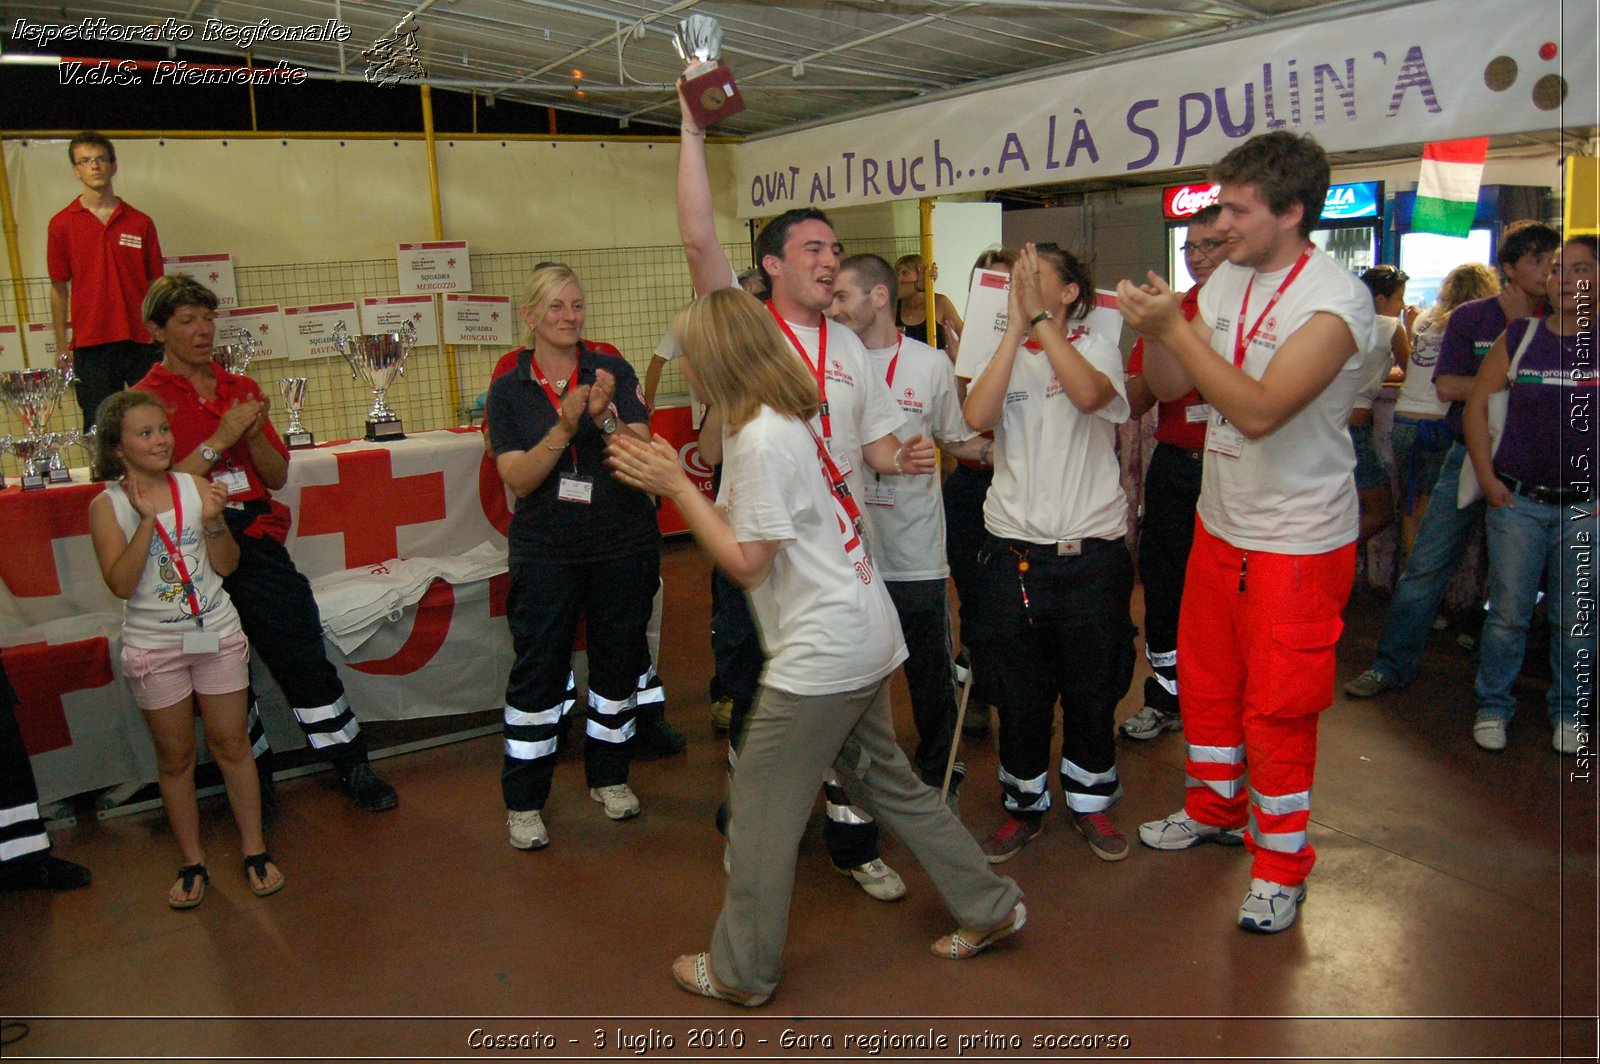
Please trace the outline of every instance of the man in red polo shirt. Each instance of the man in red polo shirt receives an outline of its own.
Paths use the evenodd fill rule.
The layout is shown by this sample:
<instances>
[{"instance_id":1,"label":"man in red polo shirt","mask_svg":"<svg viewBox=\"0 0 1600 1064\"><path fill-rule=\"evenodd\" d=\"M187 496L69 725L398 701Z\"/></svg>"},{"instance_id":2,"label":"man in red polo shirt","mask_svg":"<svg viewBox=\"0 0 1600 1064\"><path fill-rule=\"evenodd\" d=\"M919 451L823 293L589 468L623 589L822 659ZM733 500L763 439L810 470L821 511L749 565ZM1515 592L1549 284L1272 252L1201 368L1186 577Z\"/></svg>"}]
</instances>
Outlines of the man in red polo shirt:
<instances>
[{"instance_id":1,"label":"man in red polo shirt","mask_svg":"<svg viewBox=\"0 0 1600 1064\"><path fill-rule=\"evenodd\" d=\"M1159 405L1156 445L1146 475L1138 552L1140 577L1144 590L1145 649L1153 674L1145 680L1143 708L1121 724L1122 735L1139 740L1153 739L1165 731L1181 729L1177 667L1178 615L1184 587L1184 573L1193 539L1195 512L1200 493L1203 451L1210 408L1195 388L1179 398ZM1186 321L1196 317L1201 288L1226 256L1226 243L1213 230L1221 208L1214 204L1196 213L1190 220L1182 250L1189 273L1196 283L1182 296L1181 309ZM1133 418L1138 419L1157 402L1143 376L1144 341L1140 338L1130 354L1127 389Z\"/></svg>"},{"instance_id":2,"label":"man in red polo shirt","mask_svg":"<svg viewBox=\"0 0 1600 1064\"><path fill-rule=\"evenodd\" d=\"M114 146L104 135L85 130L69 142L69 158L84 191L50 220L46 238L52 321L60 362L74 365L77 396L86 429L92 423L100 402L107 396L140 380L160 356L142 321L141 306L150 283L163 274L163 260L153 220L120 199L112 189L117 167ZM69 319L72 327L72 346L69 353L67 335Z\"/></svg>"}]
</instances>

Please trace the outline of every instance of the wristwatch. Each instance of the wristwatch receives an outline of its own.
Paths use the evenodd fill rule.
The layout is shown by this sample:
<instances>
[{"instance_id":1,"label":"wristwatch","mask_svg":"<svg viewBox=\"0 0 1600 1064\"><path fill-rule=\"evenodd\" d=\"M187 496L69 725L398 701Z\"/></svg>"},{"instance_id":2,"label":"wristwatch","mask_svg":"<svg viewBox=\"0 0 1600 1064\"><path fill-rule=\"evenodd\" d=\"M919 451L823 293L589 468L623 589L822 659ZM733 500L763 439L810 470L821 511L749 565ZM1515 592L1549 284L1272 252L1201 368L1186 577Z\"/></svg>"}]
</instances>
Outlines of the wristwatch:
<instances>
[{"instance_id":1,"label":"wristwatch","mask_svg":"<svg viewBox=\"0 0 1600 1064\"><path fill-rule=\"evenodd\" d=\"M599 427L603 434L607 436L615 435L620 430L620 424L615 414L608 412L599 423Z\"/></svg>"},{"instance_id":2,"label":"wristwatch","mask_svg":"<svg viewBox=\"0 0 1600 1064\"><path fill-rule=\"evenodd\" d=\"M220 457L220 453L208 444L203 442L199 448L199 452L202 458L209 463L216 463Z\"/></svg>"},{"instance_id":3,"label":"wristwatch","mask_svg":"<svg viewBox=\"0 0 1600 1064\"><path fill-rule=\"evenodd\" d=\"M1033 316L1029 321L1030 328L1036 326L1044 321L1053 320L1053 313L1047 309L1042 311L1037 315Z\"/></svg>"}]
</instances>

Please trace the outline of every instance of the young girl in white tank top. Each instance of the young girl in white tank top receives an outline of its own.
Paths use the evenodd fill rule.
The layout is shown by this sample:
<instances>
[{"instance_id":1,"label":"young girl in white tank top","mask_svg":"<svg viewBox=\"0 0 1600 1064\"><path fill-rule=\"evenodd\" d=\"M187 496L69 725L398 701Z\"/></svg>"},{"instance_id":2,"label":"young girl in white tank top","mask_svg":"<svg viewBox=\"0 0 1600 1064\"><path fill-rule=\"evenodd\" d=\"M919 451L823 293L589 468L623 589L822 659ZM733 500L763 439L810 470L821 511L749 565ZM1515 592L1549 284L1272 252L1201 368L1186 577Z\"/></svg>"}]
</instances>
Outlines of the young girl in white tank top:
<instances>
[{"instance_id":1,"label":"young girl in white tank top","mask_svg":"<svg viewBox=\"0 0 1600 1064\"><path fill-rule=\"evenodd\" d=\"M240 833L247 883L258 897L277 892L285 881L266 850L262 832L259 782L247 735L248 643L221 580L237 566L239 550L221 516L227 493L222 485L170 470L173 442L165 408L153 394L129 390L108 397L97 412L97 433L102 478L114 480L90 506L90 532L103 575L112 592L125 601L121 669L149 726L157 755L161 797L184 861L166 899L173 909L193 909L203 900L209 880L200 839L194 772L197 745L193 724L196 700L209 749L222 774Z\"/></svg>"}]
</instances>

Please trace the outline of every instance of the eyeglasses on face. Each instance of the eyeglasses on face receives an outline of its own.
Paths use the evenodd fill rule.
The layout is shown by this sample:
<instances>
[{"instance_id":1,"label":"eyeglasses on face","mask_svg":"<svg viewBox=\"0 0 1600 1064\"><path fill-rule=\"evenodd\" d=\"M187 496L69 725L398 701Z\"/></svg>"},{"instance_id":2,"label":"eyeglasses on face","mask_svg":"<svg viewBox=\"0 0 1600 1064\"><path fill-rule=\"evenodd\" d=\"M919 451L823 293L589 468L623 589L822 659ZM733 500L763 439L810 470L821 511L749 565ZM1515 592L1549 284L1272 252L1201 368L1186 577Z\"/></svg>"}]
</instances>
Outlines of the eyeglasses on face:
<instances>
[{"instance_id":1,"label":"eyeglasses on face","mask_svg":"<svg viewBox=\"0 0 1600 1064\"><path fill-rule=\"evenodd\" d=\"M114 164L114 159L107 156L96 156L92 157L78 159L74 164L75 166L92 168L97 166L102 167L108 167Z\"/></svg>"},{"instance_id":2,"label":"eyeglasses on face","mask_svg":"<svg viewBox=\"0 0 1600 1064\"><path fill-rule=\"evenodd\" d=\"M1210 256L1225 245L1225 241L1214 238L1208 238L1199 242L1187 241L1180 245L1180 251L1186 255L1200 252Z\"/></svg>"}]
</instances>

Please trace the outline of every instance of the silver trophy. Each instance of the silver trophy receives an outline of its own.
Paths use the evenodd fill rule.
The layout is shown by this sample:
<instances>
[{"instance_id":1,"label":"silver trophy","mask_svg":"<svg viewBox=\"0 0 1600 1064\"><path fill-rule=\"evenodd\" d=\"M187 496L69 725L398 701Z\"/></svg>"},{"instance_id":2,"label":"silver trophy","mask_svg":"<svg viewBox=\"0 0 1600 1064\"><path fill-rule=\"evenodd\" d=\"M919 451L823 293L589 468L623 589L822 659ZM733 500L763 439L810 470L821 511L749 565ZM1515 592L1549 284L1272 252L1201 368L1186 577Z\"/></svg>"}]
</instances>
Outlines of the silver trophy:
<instances>
[{"instance_id":1,"label":"silver trophy","mask_svg":"<svg viewBox=\"0 0 1600 1064\"><path fill-rule=\"evenodd\" d=\"M10 435L0 436L0 455L4 454L10 449L12 438ZM0 490L3 490L6 486L5 476L3 470L0 470Z\"/></svg>"},{"instance_id":2,"label":"silver trophy","mask_svg":"<svg viewBox=\"0 0 1600 1064\"><path fill-rule=\"evenodd\" d=\"M212 351L212 360L228 372L237 375L244 375L250 362L254 357L258 344L254 335L248 328L235 328L226 331L228 335L237 339L225 344L214 344Z\"/></svg>"},{"instance_id":3,"label":"silver trophy","mask_svg":"<svg viewBox=\"0 0 1600 1064\"><path fill-rule=\"evenodd\" d=\"M35 490L44 487L47 481L62 482L71 476L59 462L60 474L51 474L52 462L60 445L69 441L68 435L45 430L58 402L73 377L71 368L51 367L0 372L0 400L21 420L27 431L26 435L14 438L10 449L21 460L23 468L22 485L24 490Z\"/></svg>"},{"instance_id":4,"label":"silver trophy","mask_svg":"<svg viewBox=\"0 0 1600 1064\"><path fill-rule=\"evenodd\" d=\"M284 437L287 446L292 449L303 448L314 446L314 436L301 422L308 378L303 377L286 377L279 380L280 391L289 412L289 422L285 430Z\"/></svg>"},{"instance_id":5,"label":"silver trophy","mask_svg":"<svg viewBox=\"0 0 1600 1064\"><path fill-rule=\"evenodd\" d=\"M699 128L704 131L714 124L745 110L745 104L729 68L720 58L724 33L718 21L709 15L695 13L682 21L673 36L673 43L680 56L688 66L681 82L682 96Z\"/></svg>"},{"instance_id":6,"label":"silver trophy","mask_svg":"<svg viewBox=\"0 0 1600 1064\"><path fill-rule=\"evenodd\" d=\"M404 363L416 340L416 324L408 319L399 330L370 334L350 334L342 320L335 326L332 337L335 347L351 367L353 379L357 377L364 379L373 393L374 402L366 418L366 439L376 441L404 439L401 418L386 402L385 395L396 374L404 376Z\"/></svg>"}]
</instances>

